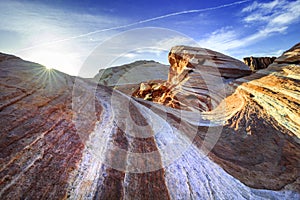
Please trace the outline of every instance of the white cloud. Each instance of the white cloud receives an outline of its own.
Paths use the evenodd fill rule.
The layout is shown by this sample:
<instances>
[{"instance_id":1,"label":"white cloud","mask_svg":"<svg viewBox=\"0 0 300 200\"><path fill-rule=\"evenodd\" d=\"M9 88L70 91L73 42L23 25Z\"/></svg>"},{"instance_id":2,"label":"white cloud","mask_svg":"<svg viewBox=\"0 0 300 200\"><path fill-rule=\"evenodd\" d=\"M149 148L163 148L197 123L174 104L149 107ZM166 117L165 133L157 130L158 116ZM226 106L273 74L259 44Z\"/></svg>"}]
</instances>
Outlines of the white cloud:
<instances>
[{"instance_id":1,"label":"white cloud","mask_svg":"<svg viewBox=\"0 0 300 200\"><path fill-rule=\"evenodd\" d=\"M256 1L254 2L250 5L242 9L242 12L250 12L258 7L258 3Z\"/></svg>"},{"instance_id":2,"label":"white cloud","mask_svg":"<svg viewBox=\"0 0 300 200\"><path fill-rule=\"evenodd\" d=\"M232 27L227 27L219 29L215 31L207 37L199 41L200 45L209 48L226 53L228 53L232 50L239 48L248 46L260 40L268 37L273 34L283 34L287 31L289 26L296 22L300 20L300 0L289 2L282 0L276 0L266 3L262 3L254 2L250 5L241 10L244 16L242 20L252 27L260 31L248 35L244 35L235 31L234 31Z\"/></svg>"},{"instance_id":3,"label":"white cloud","mask_svg":"<svg viewBox=\"0 0 300 200\"><path fill-rule=\"evenodd\" d=\"M261 22L270 20L270 17L266 16L261 15L263 14L256 13L254 14L252 14L246 17L245 17L244 21L246 21L247 23L254 22L258 22L256 21Z\"/></svg>"},{"instance_id":4,"label":"white cloud","mask_svg":"<svg viewBox=\"0 0 300 200\"><path fill-rule=\"evenodd\" d=\"M182 34L182 33L173 32L173 35L172 35L165 37L165 39L158 40L156 44L157 47L167 50L171 49L174 46L179 45L196 46L198 45L196 41L191 38L187 36Z\"/></svg>"},{"instance_id":5,"label":"white cloud","mask_svg":"<svg viewBox=\"0 0 300 200\"><path fill-rule=\"evenodd\" d=\"M137 54L131 53L126 53L128 54L124 54L124 57L128 58L132 58L137 57Z\"/></svg>"},{"instance_id":6,"label":"white cloud","mask_svg":"<svg viewBox=\"0 0 300 200\"><path fill-rule=\"evenodd\" d=\"M254 52L250 55L255 57L257 56L258 57L269 56L273 56L278 57L285 51L282 49L280 49L275 51L271 51L263 52L264 51L260 52Z\"/></svg>"},{"instance_id":7,"label":"white cloud","mask_svg":"<svg viewBox=\"0 0 300 200\"><path fill-rule=\"evenodd\" d=\"M242 45L242 41L236 39L240 36L231 28L233 27L225 27L215 31L206 38L203 39L199 41L199 44L203 47L211 49L225 53L227 53L227 50L236 48Z\"/></svg>"},{"instance_id":8,"label":"white cloud","mask_svg":"<svg viewBox=\"0 0 300 200\"><path fill-rule=\"evenodd\" d=\"M278 26L291 24L300 18L300 2L299 0L295 1L289 2L285 0L275 0L268 3L259 3L255 2L253 3L249 6L245 8L244 8L242 12L247 13L251 13L245 17L244 21L248 23L258 23L262 21L266 21L267 23L267 29L271 26Z\"/></svg>"},{"instance_id":9,"label":"white cloud","mask_svg":"<svg viewBox=\"0 0 300 200\"><path fill-rule=\"evenodd\" d=\"M135 50L134 50L131 52L125 53L120 56L127 58L131 58L129 59L134 58L141 57L148 54L156 55L157 57L162 55L160 54L164 53L169 52L169 50L167 51L162 49L156 48L143 48Z\"/></svg>"},{"instance_id":10,"label":"white cloud","mask_svg":"<svg viewBox=\"0 0 300 200\"><path fill-rule=\"evenodd\" d=\"M40 3L36 3L13 1L7 1L5 0L0 2L0 16L2 20L0 22L1 30L16 31L20 31L23 33L35 33L37 34L43 31L57 31L58 29L63 32L74 35L75 34L79 34L83 31L89 31L95 28L106 28L113 25L118 25L121 23L126 23L126 20L118 18L112 16L100 15L92 15L84 13L78 13L48 6Z\"/></svg>"},{"instance_id":11,"label":"white cloud","mask_svg":"<svg viewBox=\"0 0 300 200\"><path fill-rule=\"evenodd\" d=\"M266 12L268 12L272 10L276 7L281 6L285 4L285 1L283 0L276 0L266 3L259 3L256 1L254 2L250 5L242 9L242 12L251 12L257 9L261 9L261 11Z\"/></svg>"}]
</instances>

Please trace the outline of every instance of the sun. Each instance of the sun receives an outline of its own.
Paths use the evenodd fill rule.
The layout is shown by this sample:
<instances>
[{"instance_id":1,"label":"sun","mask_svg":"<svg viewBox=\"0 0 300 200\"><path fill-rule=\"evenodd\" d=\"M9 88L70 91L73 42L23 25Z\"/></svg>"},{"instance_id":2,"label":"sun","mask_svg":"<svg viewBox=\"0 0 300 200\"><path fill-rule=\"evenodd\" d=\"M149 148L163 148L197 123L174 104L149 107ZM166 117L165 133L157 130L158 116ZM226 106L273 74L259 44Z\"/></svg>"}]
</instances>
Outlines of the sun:
<instances>
[{"instance_id":1,"label":"sun","mask_svg":"<svg viewBox=\"0 0 300 200\"><path fill-rule=\"evenodd\" d=\"M44 67L48 70L51 70L54 69L50 66L48 65Z\"/></svg>"},{"instance_id":2,"label":"sun","mask_svg":"<svg viewBox=\"0 0 300 200\"><path fill-rule=\"evenodd\" d=\"M55 50L40 49L27 53L26 59L40 64L44 67L45 71L52 71L57 70L68 74L77 75L75 69L74 71L74 66L81 66L81 63L77 61L81 59L77 58L71 57L66 53L66 50L62 49L63 53L59 52L59 50L53 51Z\"/></svg>"}]
</instances>

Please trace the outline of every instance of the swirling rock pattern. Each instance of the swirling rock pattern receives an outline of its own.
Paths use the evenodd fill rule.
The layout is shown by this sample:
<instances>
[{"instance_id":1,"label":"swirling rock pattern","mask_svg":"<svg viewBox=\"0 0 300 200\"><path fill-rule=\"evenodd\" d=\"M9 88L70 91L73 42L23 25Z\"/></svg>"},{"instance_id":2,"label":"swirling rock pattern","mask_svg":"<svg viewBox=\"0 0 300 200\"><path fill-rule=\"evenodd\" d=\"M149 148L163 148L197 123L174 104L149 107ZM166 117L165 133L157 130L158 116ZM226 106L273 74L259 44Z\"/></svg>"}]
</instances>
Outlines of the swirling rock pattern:
<instances>
[{"instance_id":1,"label":"swirling rock pattern","mask_svg":"<svg viewBox=\"0 0 300 200\"><path fill-rule=\"evenodd\" d=\"M141 86L137 91L134 92L133 96L151 100L175 108L190 110L209 111L216 107L225 96L224 86L224 82L228 82L240 77L251 74L250 68L240 61L220 53L208 49L184 46L176 46L171 49L168 57L170 64L168 79L165 83L160 83L156 84L151 82L147 84L152 88L145 91Z\"/></svg>"},{"instance_id":2,"label":"swirling rock pattern","mask_svg":"<svg viewBox=\"0 0 300 200\"><path fill-rule=\"evenodd\" d=\"M249 70L230 66L231 61L218 58L218 53L209 66L218 66L225 62L227 67L220 67L221 80L231 80L224 84L225 97L210 110L204 112L194 109L175 109L153 102L131 97L117 90L79 78L72 77L53 70L49 71L40 65L24 61L16 57L3 54L0 57L1 92L0 157L0 199L190 199L300 199L300 126L299 122L300 98L300 67L295 61L295 56L300 48L296 47L287 52L270 66L249 76L245 76ZM292 55L292 64L284 62L285 57ZM237 73L231 73L228 68L236 68ZM211 151L205 150L210 144L214 145ZM232 60L232 66L236 66L236 62ZM194 85L196 91L199 85Z\"/></svg>"}]
</instances>

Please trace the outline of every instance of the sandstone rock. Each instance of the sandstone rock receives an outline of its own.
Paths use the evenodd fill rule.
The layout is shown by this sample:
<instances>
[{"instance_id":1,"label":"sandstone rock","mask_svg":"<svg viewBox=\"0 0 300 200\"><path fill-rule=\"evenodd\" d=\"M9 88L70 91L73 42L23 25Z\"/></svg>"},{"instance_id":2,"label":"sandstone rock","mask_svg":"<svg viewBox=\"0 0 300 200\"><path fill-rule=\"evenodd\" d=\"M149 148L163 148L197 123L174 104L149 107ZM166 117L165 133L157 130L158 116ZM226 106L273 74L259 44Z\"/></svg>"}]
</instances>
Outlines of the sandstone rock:
<instances>
[{"instance_id":1,"label":"sandstone rock","mask_svg":"<svg viewBox=\"0 0 300 200\"><path fill-rule=\"evenodd\" d=\"M237 87L234 93L225 99L226 109L228 116L223 130L222 135L214 149L215 153L215 161L221 165L228 172L233 175L246 184L255 188L282 189L286 189L299 191L300 187L300 168L298 167L300 163L300 154L299 149L300 139L300 127L298 122L300 118L299 110L300 102L300 95L299 90L300 70L299 65L291 64L290 57L284 62L285 55L297 55L300 46L298 44L278 58L279 62L275 62L266 69L257 71L255 74L235 80L233 86ZM211 113L213 118L218 115L218 108ZM299 53L297 58L293 56L293 62L300 59ZM266 167L270 170L265 171Z\"/></svg>"},{"instance_id":2,"label":"sandstone rock","mask_svg":"<svg viewBox=\"0 0 300 200\"><path fill-rule=\"evenodd\" d=\"M250 68L243 63L235 59L220 53L208 49L182 46L177 46L172 48L169 54L170 69L169 70L168 81L164 85L166 89L159 99L155 101L174 108L186 109L189 110L194 109L202 111L206 111L211 110L225 97L224 84L229 81L250 74L251 72ZM152 90L150 92L152 93L156 90ZM137 94L136 91L133 95Z\"/></svg>"},{"instance_id":3,"label":"sandstone rock","mask_svg":"<svg viewBox=\"0 0 300 200\"><path fill-rule=\"evenodd\" d=\"M61 199L67 197L68 179L70 176L70 172L77 168L79 162L80 162L84 145L78 136L72 118L73 113L71 104L72 98L72 88L75 78L54 70L48 70L43 66L33 63L24 61L16 57L3 54L0 54L1 95L0 114L0 128L1 132L0 137L0 198L3 199ZM94 123L87 124L83 128L88 132L93 129ZM96 119L91 118L89 122L96 121Z\"/></svg>"},{"instance_id":4,"label":"sandstone rock","mask_svg":"<svg viewBox=\"0 0 300 200\"><path fill-rule=\"evenodd\" d=\"M299 175L298 167L294 168L287 166L299 166L300 162L299 145L300 131L298 122L300 118L299 111L300 100L299 86L299 65L290 65L290 58L285 64L283 58L287 55L297 55L298 49L294 47L285 53L280 59L280 64L276 64L276 60L268 69L258 71L253 75L233 80L229 85L224 85L228 92L223 102L210 112L206 112L207 118L212 121L217 121L221 118L226 121L220 138L218 142L210 155L212 159L224 168L229 173L251 187L277 190L285 188L299 191ZM176 55L171 55L170 64L176 67L170 69L169 79L168 83L179 83L185 78L189 76L189 74L182 76L186 64L188 69L193 69L187 60L187 54L182 53L181 59L176 59ZM176 108L184 108L179 106L185 99L175 99L178 103ZM212 98L218 93L210 93ZM206 127L199 127L201 131ZM195 104L189 103L188 106L192 106ZM196 138L195 142L201 144ZM281 146L277 144L286 144ZM279 156L278 152L282 152ZM230 93L234 90L233 94Z\"/></svg>"},{"instance_id":5,"label":"sandstone rock","mask_svg":"<svg viewBox=\"0 0 300 200\"><path fill-rule=\"evenodd\" d=\"M252 57L247 57L243 58L245 64L249 66L251 69L252 70L254 71L267 68L269 65L273 63L276 58L277 57L254 57L250 56Z\"/></svg>"},{"instance_id":6,"label":"sandstone rock","mask_svg":"<svg viewBox=\"0 0 300 200\"><path fill-rule=\"evenodd\" d=\"M287 64L285 63L292 64L299 64L300 48L300 43L297 44L287 51L282 54L284 55L282 55L275 60L275 63L280 64Z\"/></svg>"},{"instance_id":7,"label":"sandstone rock","mask_svg":"<svg viewBox=\"0 0 300 200\"><path fill-rule=\"evenodd\" d=\"M218 99L210 111L200 112L194 108L194 104L186 104L187 110L175 109L150 101L131 97L101 84L97 85L87 80L72 77L54 70L46 70L43 66L25 61L9 55L0 54L1 93L0 118L0 199L7 199L189 199L300 199L300 167L299 117L300 104L299 65L280 62L246 77L250 72L249 68L237 61L221 54L209 51L202 56L202 49L192 52L190 47L174 48L172 51L180 55L180 50L190 50L171 62L173 67L168 83L147 82L153 95L159 88L164 92L168 90L176 91L176 96L189 94L199 97L199 84L204 87L203 76L216 77L223 81L230 79L231 84L225 84L226 94L224 99L214 96L220 94L219 87L212 87L219 82L207 78L205 84L216 90L207 95L212 99ZM206 157L205 148L214 142L218 142ZM187 90L187 81L193 81L195 90ZM198 64L188 65L196 60L190 55L195 55ZM179 104L185 99L177 98ZM292 54L296 49L285 53ZM206 59L200 59L199 54ZM218 71L221 76L215 76Z\"/></svg>"}]
</instances>

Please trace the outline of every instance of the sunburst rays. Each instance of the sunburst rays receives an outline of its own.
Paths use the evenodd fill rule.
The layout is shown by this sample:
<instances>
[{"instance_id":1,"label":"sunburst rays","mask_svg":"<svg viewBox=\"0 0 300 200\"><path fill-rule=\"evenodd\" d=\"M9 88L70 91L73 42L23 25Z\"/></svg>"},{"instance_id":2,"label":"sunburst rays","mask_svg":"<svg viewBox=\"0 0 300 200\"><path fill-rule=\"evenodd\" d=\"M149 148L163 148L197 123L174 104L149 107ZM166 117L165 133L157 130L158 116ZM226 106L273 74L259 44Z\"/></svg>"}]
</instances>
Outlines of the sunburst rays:
<instances>
[{"instance_id":1,"label":"sunburst rays","mask_svg":"<svg viewBox=\"0 0 300 200\"><path fill-rule=\"evenodd\" d=\"M59 72L56 70L50 67L42 66L35 68L33 73L34 73L36 78L36 82L40 85L40 88L44 88L48 90L45 91L51 92L55 92L55 90L61 90L66 83L67 82L63 81L63 73Z\"/></svg>"}]
</instances>

